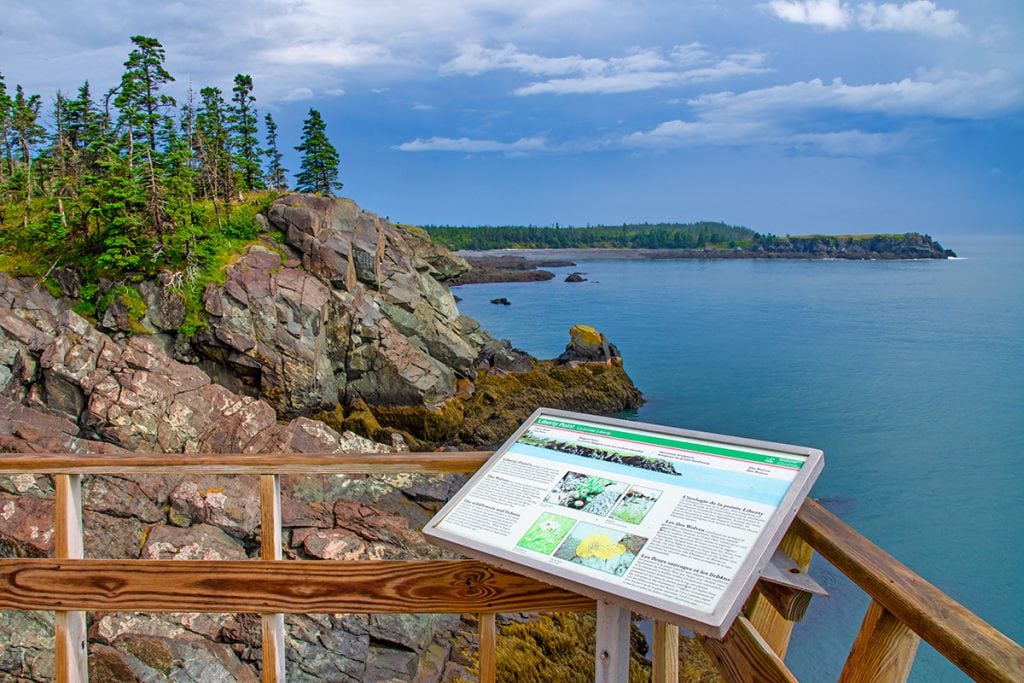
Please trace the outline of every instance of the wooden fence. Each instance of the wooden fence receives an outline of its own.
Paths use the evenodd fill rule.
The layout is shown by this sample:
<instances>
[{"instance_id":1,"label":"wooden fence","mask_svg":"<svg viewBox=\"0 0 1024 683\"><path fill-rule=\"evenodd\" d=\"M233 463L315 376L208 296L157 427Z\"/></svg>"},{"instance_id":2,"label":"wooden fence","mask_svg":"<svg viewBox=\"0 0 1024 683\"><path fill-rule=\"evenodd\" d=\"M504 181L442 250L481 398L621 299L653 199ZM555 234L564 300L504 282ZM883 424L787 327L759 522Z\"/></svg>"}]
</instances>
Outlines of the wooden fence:
<instances>
[{"instance_id":1,"label":"wooden fence","mask_svg":"<svg viewBox=\"0 0 1024 683\"><path fill-rule=\"evenodd\" d=\"M56 680L72 682L88 680L85 611L194 612L249 612L262 614L263 681L285 681L285 613L478 613L480 681L496 679L496 613L509 612L586 611L596 608L593 600L472 560L392 561L312 561L282 560L281 474L455 473L476 471L491 453L472 453L332 454L221 454L161 455L0 454L0 474L52 474L56 483L54 559L0 559L0 609L55 611ZM1024 649L809 499L803 506L781 546L794 563L790 571L806 571L815 550L864 590L872 599L839 681L904 681L922 638L976 681L1024 682ZM245 561L83 560L81 477L85 474L130 474L260 474L261 559ZM727 681L796 681L783 662L794 623L802 617L810 595L761 580L730 632L721 640L700 639ZM678 633L675 627L657 621L652 651L655 682L664 683L677 680Z\"/></svg>"}]
</instances>

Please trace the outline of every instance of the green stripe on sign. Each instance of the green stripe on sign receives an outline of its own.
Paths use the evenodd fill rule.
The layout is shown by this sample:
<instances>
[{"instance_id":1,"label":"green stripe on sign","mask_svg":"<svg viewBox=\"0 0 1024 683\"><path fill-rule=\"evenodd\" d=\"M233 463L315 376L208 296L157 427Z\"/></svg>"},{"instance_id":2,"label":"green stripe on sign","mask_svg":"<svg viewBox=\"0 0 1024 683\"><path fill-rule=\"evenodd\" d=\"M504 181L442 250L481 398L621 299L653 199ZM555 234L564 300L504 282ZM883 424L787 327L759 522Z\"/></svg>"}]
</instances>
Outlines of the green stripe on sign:
<instances>
[{"instance_id":1,"label":"green stripe on sign","mask_svg":"<svg viewBox=\"0 0 1024 683\"><path fill-rule=\"evenodd\" d=\"M636 442L738 459L765 464L796 469L800 469L805 464L805 460L788 457L754 453L705 444L700 444L672 438L617 430L601 426L585 424L552 418L542 417L535 421L536 425L552 427L583 433L624 439Z\"/></svg>"}]
</instances>

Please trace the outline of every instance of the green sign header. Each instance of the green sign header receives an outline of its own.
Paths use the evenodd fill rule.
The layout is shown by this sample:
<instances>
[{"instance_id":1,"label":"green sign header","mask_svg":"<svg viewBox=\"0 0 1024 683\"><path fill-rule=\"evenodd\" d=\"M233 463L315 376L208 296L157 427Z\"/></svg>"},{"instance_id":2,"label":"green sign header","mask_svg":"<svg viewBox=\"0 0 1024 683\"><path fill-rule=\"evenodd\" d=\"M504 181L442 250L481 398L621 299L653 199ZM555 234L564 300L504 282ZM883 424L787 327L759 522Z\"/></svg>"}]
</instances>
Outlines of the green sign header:
<instances>
[{"instance_id":1,"label":"green sign header","mask_svg":"<svg viewBox=\"0 0 1024 683\"><path fill-rule=\"evenodd\" d=\"M707 444L701 444L670 437L646 433L621 431L602 426L575 422L555 418L539 417L534 424L582 433L627 440L650 445L660 446L717 456L732 458L781 467L796 469L801 469L806 462L802 459L784 456L760 454Z\"/></svg>"}]
</instances>

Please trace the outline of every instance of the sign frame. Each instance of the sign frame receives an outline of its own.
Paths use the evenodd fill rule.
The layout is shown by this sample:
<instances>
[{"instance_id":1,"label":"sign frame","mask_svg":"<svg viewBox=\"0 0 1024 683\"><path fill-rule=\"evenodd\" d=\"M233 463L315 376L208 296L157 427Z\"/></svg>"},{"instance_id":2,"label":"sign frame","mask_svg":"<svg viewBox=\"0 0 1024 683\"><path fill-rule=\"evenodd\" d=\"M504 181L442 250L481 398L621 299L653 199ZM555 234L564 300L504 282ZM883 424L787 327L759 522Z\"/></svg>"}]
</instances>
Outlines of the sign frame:
<instances>
[{"instance_id":1,"label":"sign frame","mask_svg":"<svg viewBox=\"0 0 1024 683\"><path fill-rule=\"evenodd\" d=\"M721 639L728 631L824 466L824 454L819 449L585 414L541 407L537 409L435 515L423 528L424 535L433 542L473 558L553 585L715 638ZM580 422L602 429L621 429L668 440L682 438L707 443L711 449L735 447L776 454L781 458L797 456L803 463L775 508L747 551L712 610L703 611L670 599L643 592L575 570L570 566L553 566L541 556L513 551L463 535L441 526L449 515L456 510L509 454L518 441L538 420L545 418ZM580 455L580 468L586 468L587 459Z\"/></svg>"}]
</instances>

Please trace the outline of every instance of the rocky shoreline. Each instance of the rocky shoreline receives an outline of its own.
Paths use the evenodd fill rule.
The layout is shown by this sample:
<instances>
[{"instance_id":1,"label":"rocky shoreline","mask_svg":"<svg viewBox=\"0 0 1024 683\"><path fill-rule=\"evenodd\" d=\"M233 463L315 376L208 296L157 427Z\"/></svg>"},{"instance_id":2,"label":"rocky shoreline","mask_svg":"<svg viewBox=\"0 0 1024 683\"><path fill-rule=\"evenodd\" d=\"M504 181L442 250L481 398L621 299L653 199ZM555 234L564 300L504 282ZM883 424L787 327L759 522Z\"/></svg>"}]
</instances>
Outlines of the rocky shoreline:
<instances>
[{"instance_id":1,"label":"rocky shoreline","mask_svg":"<svg viewBox=\"0 0 1024 683\"><path fill-rule=\"evenodd\" d=\"M0 451L5 452L162 452L337 453L494 446L540 405L607 413L635 408L642 400L612 345L593 329L573 328L565 355L541 362L486 333L475 321L460 315L446 283L467 271L468 265L413 229L396 226L346 200L292 194L275 202L262 220L265 232L229 265L222 284L212 283L202 294L206 325L191 337L179 332L186 305L173 273L130 286L145 304L140 311L115 296L93 322L74 312L74 277L61 297L31 279L0 273ZM259 554L258 488L249 477L85 476L83 497L86 557L150 559L245 559ZM392 477L285 477L281 487L287 559L427 559L445 556L417 531L461 483L461 478L407 475ZM456 615L291 615L287 616L289 681L472 681L474 622ZM259 681L261 623L251 615L89 614L90 668L96 681ZM48 476L0 476L0 557L52 557L53 486ZM52 614L0 612L0 678L43 682L53 678Z\"/></svg>"},{"instance_id":2,"label":"rocky shoreline","mask_svg":"<svg viewBox=\"0 0 1024 683\"><path fill-rule=\"evenodd\" d=\"M503 282L543 281L552 279L554 274L540 269L547 267L573 266L577 260L598 259L648 260L733 260L737 259L796 260L911 260L956 258L955 252L944 248L929 237L913 233L903 235L879 236L873 238L824 236L777 238L773 242L746 247L689 249L572 248L504 249L486 251L468 250L457 252L472 269L452 281L452 285Z\"/></svg>"},{"instance_id":3,"label":"rocky shoreline","mask_svg":"<svg viewBox=\"0 0 1024 683\"><path fill-rule=\"evenodd\" d=\"M482 253L467 253L462 256L469 266L468 270L448 282L449 286L502 282L522 282L545 281L555 278L554 273L542 269L575 266L574 262L568 260L552 258L535 259L522 254L489 255Z\"/></svg>"}]
</instances>

